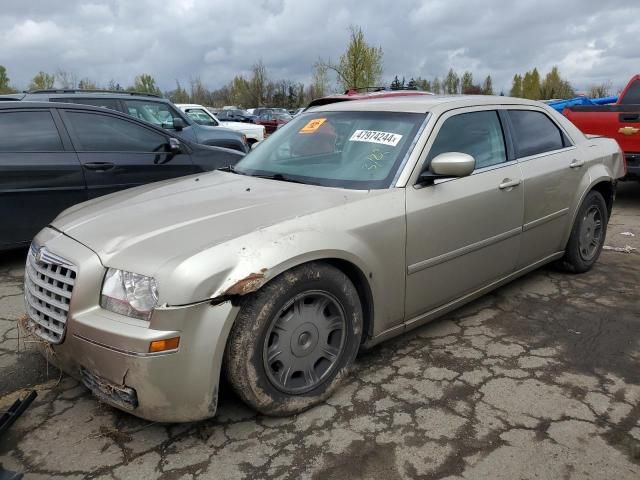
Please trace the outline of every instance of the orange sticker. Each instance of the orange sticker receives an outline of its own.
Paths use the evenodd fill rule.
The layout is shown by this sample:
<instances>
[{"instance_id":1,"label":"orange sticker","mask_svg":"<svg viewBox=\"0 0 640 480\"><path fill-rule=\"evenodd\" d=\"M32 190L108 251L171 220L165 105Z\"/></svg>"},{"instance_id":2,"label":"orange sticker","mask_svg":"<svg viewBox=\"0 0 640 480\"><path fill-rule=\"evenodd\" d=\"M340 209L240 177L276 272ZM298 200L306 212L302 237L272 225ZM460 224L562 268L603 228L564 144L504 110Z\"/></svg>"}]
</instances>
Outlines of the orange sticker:
<instances>
[{"instance_id":1,"label":"orange sticker","mask_svg":"<svg viewBox=\"0 0 640 480\"><path fill-rule=\"evenodd\" d=\"M310 121L298 132L301 133L313 133L319 129L326 121L326 118L318 118Z\"/></svg>"}]
</instances>

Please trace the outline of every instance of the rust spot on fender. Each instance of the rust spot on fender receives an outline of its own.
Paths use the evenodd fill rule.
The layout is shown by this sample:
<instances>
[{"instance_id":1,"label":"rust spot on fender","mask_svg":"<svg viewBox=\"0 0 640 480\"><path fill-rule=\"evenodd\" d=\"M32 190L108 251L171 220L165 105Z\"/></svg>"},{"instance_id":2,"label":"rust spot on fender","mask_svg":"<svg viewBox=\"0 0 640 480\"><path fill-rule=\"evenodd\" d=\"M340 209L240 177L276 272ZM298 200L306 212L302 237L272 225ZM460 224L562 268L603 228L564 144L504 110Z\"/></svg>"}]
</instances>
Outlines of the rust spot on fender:
<instances>
[{"instance_id":1,"label":"rust spot on fender","mask_svg":"<svg viewBox=\"0 0 640 480\"><path fill-rule=\"evenodd\" d=\"M242 296L257 290L264 284L264 273L268 269L264 268L258 273L252 273L235 283L224 292L223 296L232 296L237 295Z\"/></svg>"}]
</instances>

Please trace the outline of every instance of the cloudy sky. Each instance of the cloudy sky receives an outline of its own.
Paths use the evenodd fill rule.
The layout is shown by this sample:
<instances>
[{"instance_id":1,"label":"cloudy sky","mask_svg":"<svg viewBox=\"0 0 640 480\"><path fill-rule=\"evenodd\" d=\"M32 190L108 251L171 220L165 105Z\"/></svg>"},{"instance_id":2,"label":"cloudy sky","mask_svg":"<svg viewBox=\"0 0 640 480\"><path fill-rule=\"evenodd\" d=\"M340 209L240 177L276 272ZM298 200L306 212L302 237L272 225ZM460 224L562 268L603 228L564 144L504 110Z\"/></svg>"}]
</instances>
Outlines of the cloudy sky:
<instances>
[{"instance_id":1,"label":"cloudy sky","mask_svg":"<svg viewBox=\"0 0 640 480\"><path fill-rule=\"evenodd\" d=\"M369 42L383 47L385 80L398 76L442 77L450 66L460 71L471 70L477 82L491 73L495 89L508 91L513 74L536 67L544 73L556 64L578 90L611 79L615 88L623 86L631 75L640 72L640 0L629 0L299 0L0 0L0 63L6 67L12 84L23 89L38 70L53 72L59 69L105 84L111 78L128 87L137 73L152 73L163 90L173 89L177 78L185 83L198 75L209 88L222 86L238 73L247 73L253 63L262 58L271 79L286 78L308 82L312 65L320 57L336 60L346 47L349 24L361 25Z\"/></svg>"}]
</instances>

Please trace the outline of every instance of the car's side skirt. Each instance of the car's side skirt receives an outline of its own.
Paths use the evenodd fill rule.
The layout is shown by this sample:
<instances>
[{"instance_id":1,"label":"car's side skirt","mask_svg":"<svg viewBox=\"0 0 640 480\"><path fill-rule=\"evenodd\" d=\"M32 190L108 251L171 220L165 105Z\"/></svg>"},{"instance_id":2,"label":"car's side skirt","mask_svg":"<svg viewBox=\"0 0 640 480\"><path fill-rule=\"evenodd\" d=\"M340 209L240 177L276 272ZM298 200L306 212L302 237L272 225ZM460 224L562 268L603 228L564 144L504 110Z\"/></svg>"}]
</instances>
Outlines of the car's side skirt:
<instances>
[{"instance_id":1,"label":"car's side skirt","mask_svg":"<svg viewBox=\"0 0 640 480\"><path fill-rule=\"evenodd\" d=\"M396 326L384 331L367 341L363 346L370 347L383 341L396 336L406 331L416 328L429 322L476 299L489 292L499 287L544 265L560 258L564 255L565 251L560 251L546 257L534 263L511 274L439 307L410 319L403 324Z\"/></svg>"}]
</instances>

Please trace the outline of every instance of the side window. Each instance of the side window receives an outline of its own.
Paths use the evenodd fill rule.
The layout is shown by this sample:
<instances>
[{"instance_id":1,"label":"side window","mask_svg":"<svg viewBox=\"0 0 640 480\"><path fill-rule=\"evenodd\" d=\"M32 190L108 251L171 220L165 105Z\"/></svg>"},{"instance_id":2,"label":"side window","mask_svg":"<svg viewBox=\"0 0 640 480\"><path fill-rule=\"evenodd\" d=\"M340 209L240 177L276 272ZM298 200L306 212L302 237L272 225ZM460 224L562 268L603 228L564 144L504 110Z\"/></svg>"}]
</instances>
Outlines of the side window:
<instances>
[{"instance_id":1,"label":"side window","mask_svg":"<svg viewBox=\"0 0 640 480\"><path fill-rule=\"evenodd\" d=\"M131 122L113 116L80 112L67 112L68 123L79 145L75 145L78 151L92 151L97 152L120 151L145 152L160 152L166 150L167 141L164 136Z\"/></svg>"},{"instance_id":2,"label":"side window","mask_svg":"<svg viewBox=\"0 0 640 480\"><path fill-rule=\"evenodd\" d=\"M63 151L63 146L52 116L49 111L22 111L18 112L0 112L0 152L40 152Z\"/></svg>"},{"instance_id":3,"label":"side window","mask_svg":"<svg viewBox=\"0 0 640 480\"><path fill-rule=\"evenodd\" d=\"M450 152L459 152L468 154L474 157L476 161L476 169L494 165L506 162L506 152L503 132L497 112L493 111L482 111L461 114L450 117L443 123L429 152L427 160L429 162L439 154Z\"/></svg>"},{"instance_id":4,"label":"side window","mask_svg":"<svg viewBox=\"0 0 640 480\"><path fill-rule=\"evenodd\" d=\"M161 102L146 101L140 100L124 100L127 113L130 115L163 128L173 128L173 118L182 118L169 104Z\"/></svg>"},{"instance_id":5,"label":"side window","mask_svg":"<svg viewBox=\"0 0 640 480\"><path fill-rule=\"evenodd\" d=\"M564 137L561 131L551 119L546 115L540 112L527 110L510 110L508 113L513 126L518 157L525 157L552 151L560 149L566 146Z\"/></svg>"},{"instance_id":6,"label":"side window","mask_svg":"<svg viewBox=\"0 0 640 480\"><path fill-rule=\"evenodd\" d=\"M635 80L628 89L625 93L620 102L622 104L640 104L640 80Z\"/></svg>"},{"instance_id":7,"label":"side window","mask_svg":"<svg viewBox=\"0 0 640 480\"><path fill-rule=\"evenodd\" d=\"M113 99L105 98L88 98L71 97L67 98L51 98L48 100L55 102L71 103L89 105L99 107L106 108L117 111L119 110L117 100Z\"/></svg>"}]
</instances>

